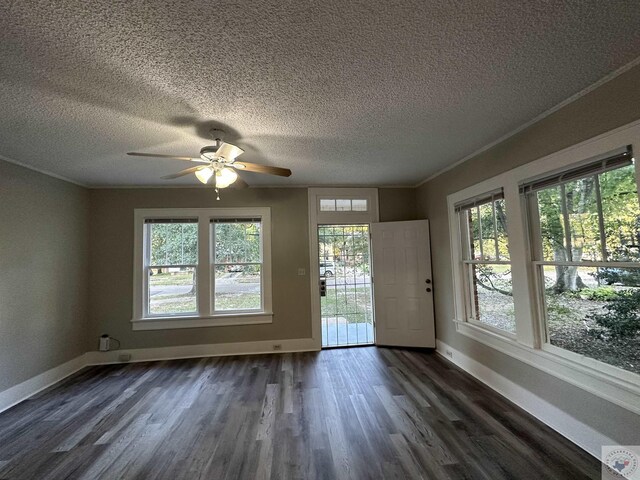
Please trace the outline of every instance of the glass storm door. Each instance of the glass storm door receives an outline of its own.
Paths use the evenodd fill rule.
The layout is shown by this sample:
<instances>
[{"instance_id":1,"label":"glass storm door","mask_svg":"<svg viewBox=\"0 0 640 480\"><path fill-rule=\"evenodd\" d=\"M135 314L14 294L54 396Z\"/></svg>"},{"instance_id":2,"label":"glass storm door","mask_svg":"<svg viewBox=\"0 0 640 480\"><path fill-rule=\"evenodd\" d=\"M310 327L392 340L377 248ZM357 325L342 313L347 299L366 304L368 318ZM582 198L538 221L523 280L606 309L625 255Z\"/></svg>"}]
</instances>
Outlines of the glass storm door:
<instances>
[{"instance_id":1,"label":"glass storm door","mask_svg":"<svg viewBox=\"0 0 640 480\"><path fill-rule=\"evenodd\" d=\"M374 344L374 315L372 295L370 243L369 224L355 224L351 225L318 225L318 240L322 337L322 347L329 347L370 344Z\"/></svg>"}]
</instances>

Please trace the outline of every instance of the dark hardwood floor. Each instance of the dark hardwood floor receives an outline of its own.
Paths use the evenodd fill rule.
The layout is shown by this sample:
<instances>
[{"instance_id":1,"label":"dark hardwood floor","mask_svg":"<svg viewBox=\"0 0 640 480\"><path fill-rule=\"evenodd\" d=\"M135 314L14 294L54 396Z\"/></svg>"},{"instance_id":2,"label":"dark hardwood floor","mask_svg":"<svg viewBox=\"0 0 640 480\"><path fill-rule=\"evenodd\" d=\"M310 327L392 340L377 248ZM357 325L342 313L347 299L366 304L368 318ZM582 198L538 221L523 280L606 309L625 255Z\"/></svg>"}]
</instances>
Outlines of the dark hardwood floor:
<instances>
[{"instance_id":1,"label":"dark hardwood floor","mask_svg":"<svg viewBox=\"0 0 640 480\"><path fill-rule=\"evenodd\" d=\"M91 367L0 415L0 479L249 479L322 478L385 479L558 479L601 478L597 460L434 353L368 347L308 353L196 359Z\"/></svg>"}]
</instances>

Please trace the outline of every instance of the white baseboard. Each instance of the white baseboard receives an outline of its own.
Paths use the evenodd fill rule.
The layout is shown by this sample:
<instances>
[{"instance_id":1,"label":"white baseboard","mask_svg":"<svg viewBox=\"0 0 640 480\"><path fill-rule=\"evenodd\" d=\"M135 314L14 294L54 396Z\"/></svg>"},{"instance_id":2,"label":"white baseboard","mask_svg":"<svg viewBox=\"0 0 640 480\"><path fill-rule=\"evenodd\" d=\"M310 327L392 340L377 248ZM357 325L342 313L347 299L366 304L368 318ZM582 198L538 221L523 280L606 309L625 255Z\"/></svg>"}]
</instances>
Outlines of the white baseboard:
<instances>
[{"instance_id":1,"label":"white baseboard","mask_svg":"<svg viewBox=\"0 0 640 480\"><path fill-rule=\"evenodd\" d=\"M4 411L56 383L73 374L86 366L86 353L55 367L25 381L0 392L0 412Z\"/></svg>"},{"instance_id":2,"label":"white baseboard","mask_svg":"<svg viewBox=\"0 0 640 480\"><path fill-rule=\"evenodd\" d=\"M123 354L131 354L131 360L126 363L160 360L220 356L315 351L319 350L310 337L305 339L294 339L217 344L191 345L141 349L127 349L104 352L93 351L88 352L12 387L0 392L0 412L6 410L67 377L87 366L103 364L120 363L119 356ZM280 345L279 350L274 350L274 345Z\"/></svg>"},{"instance_id":3,"label":"white baseboard","mask_svg":"<svg viewBox=\"0 0 640 480\"><path fill-rule=\"evenodd\" d=\"M601 445L617 445L618 443L569 415L557 407L492 370L441 341L437 340L436 352L505 397L551 428L582 448L600 461Z\"/></svg>"},{"instance_id":4,"label":"white baseboard","mask_svg":"<svg viewBox=\"0 0 640 480\"><path fill-rule=\"evenodd\" d=\"M318 350L311 338L293 339L213 344L191 345L137 349L125 349L106 352L93 351L87 353L87 364L92 365L116 363L121 363L119 356L123 354L131 354L131 359L126 363L161 360L221 356L295 352L312 351ZM280 345L279 350L274 350L274 345Z\"/></svg>"}]
</instances>

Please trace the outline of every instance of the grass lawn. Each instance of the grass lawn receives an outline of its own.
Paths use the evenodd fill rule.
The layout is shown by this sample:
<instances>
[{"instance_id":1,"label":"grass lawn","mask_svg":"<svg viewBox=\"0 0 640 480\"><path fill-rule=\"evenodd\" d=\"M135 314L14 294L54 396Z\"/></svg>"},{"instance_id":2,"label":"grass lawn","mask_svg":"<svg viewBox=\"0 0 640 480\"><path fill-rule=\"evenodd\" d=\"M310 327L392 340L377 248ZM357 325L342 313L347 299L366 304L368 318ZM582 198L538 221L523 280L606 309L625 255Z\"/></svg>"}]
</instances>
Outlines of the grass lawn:
<instances>
[{"instance_id":1,"label":"grass lawn","mask_svg":"<svg viewBox=\"0 0 640 480\"><path fill-rule=\"evenodd\" d=\"M195 294L171 294L167 295L156 295L151 298L150 307L150 313L155 315L162 314L181 314L196 313L197 309L197 302ZM230 310L239 310L260 309L260 293L243 293L241 294L217 294L215 300L215 309L219 311Z\"/></svg>"},{"instance_id":2,"label":"grass lawn","mask_svg":"<svg viewBox=\"0 0 640 480\"><path fill-rule=\"evenodd\" d=\"M197 309L196 298L195 294L183 294L181 295L164 295L152 297L149 308L150 308L150 313L155 315L160 314L177 314L196 313Z\"/></svg>"},{"instance_id":3,"label":"grass lawn","mask_svg":"<svg viewBox=\"0 0 640 480\"><path fill-rule=\"evenodd\" d=\"M237 310L260 309L261 305L260 297L260 293L252 293L232 294L226 293L228 294L217 294L215 298L215 308L217 311L224 310Z\"/></svg>"},{"instance_id":4,"label":"grass lawn","mask_svg":"<svg viewBox=\"0 0 640 480\"><path fill-rule=\"evenodd\" d=\"M186 271L182 272L155 274L151 276L149 282L151 286L183 285L189 285L193 284L193 273L190 271Z\"/></svg>"},{"instance_id":5,"label":"grass lawn","mask_svg":"<svg viewBox=\"0 0 640 480\"><path fill-rule=\"evenodd\" d=\"M321 298L321 315L324 317L342 317L346 318L348 323L371 323L373 318L373 313L371 291L371 287L362 287L355 289L352 287L343 288L339 287L328 287L326 296Z\"/></svg>"}]
</instances>

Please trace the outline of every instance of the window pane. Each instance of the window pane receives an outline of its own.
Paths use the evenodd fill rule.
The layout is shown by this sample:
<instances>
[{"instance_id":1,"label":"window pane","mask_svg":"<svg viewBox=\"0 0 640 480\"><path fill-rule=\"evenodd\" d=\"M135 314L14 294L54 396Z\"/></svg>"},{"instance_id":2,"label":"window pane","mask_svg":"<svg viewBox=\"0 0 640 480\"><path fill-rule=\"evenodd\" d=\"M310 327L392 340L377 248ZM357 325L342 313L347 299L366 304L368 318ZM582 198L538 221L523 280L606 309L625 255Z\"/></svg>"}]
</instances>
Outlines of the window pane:
<instances>
[{"instance_id":1,"label":"window pane","mask_svg":"<svg viewBox=\"0 0 640 480\"><path fill-rule=\"evenodd\" d=\"M478 260L495 260L508 261L509 259L506 219L506 214L504 200L500 199L492 202L468 209L463 210L462 214L467 216L469 223L469 248L471 259Z\"/></svg>"},{"instance_id":2,"label":"window pane","mask_svg":"<svg viewBox=\"0 0 640 480\"><path fill-rule=\"evenodd\" d=\"M512 293L511 266L501 264L495 265L477 264L475 265L467 265L468 271L471 281L471 298L476 320L496 328L510 332L515 334L515 326L514 305Z\"/></svg>"},{"instance_id":3,"label":"window pane","mask_svg":"<svg viewBox=\"0 0 640 480\"><path fill-rule=\"evenodd\" d=\"M337 199L336 202L336 211L351 211L351 200L347 199Z\"/></svg>"},{"instance_id":4,"label":"window pane","mask_svg":"<svg viewBox=\"0 0 640 480\"><path fill-rule=\"evenodd\" d=\"M369 225L353 224L355 225L322 225L318 227L319 251L319 272L326 285L325 295L320 297L321 310L322 340L323 346L373 342L373 308L371 296L372 292L369 263Z\"/></svg>"},{"instance_id":5,"label":"window pane","mask_svg":"<svg viewBox=\"0 0 640 480\"><path fill-rule=\"evenodd\" d=\"M608 260L619 261L640 261L640 256L640 211L638 200L634 166L630 165L600 175L599 177Z\"/></svg>"},{"instance_id":6,"label":"window pane","mask_svg":"<svg viewBox=\"0 0 640 480\"><path fill-rule=\"evenodd\" d=\"M571 247L567 254L568 261L578 262L583 260L598 261L602 260L599 224L596 195L596 177L589 177L575 181L566 183L564 187L565 191L566 205L571 233Z\"/></svg>"},{"instance_id":7,"label":"window pane","mask_svg":"<svg viewBox=\"0 0 640 480\"><path fill-rule=\"evenodd\" d=\"M352 210L355 211L366 211L368 210L367 201L366 199L353 199L352 202Z\"/></svg>"},{"instance_id":8,"label":"window pane","mask_svg":"<svg viewBox=\"0 0 640 480\"><path fill-rule=\"evenodd\" d=\"M496 260L495 234L492 202L479 206L480 224L484 259L489 260Z\"/></svg>"},{"instance_id":9,"label":"window pane","mask_svg":"<svg viewBox=\"0 0 640 480\"><path fill-rule=\"evenodd\" d=\"M334 199L321 199L320 202L320 211L334 211L336 210L335 201Z\"/></svg>"},{"instance_id":10,"label":"window pane","mask_svg":"<svg viewBox=\"0 0 640 480\"><path fill-rule=\"evenodd\" d=\"M494 202L495 213L496 217L496 225L497 231L499 260L504 261L510 260L508 246L506 209L504 200L501 199Z\"/></svg>"},{"instance_id":11,"label":"window pane","mask_svg":"<svg viewBox=\"0 0 640 480\"><path fill-rule=\"evenodd\" d=\"M553 345L640 374L640 269L544 266L545 296L548 341Z\"/></svg>"},{"instance_id":12,"label":"window pane","mask_svg":"<svg viewBox=\"0 0 640 480\"><path fill-rule=\"evenodd\" d=\"M261 224L258 222L245 222L241 223L213 223L215 231L215 264L223 263L227 264L234 263L257 263L261 262Z\"/></svg>"},{"instance_id":13,"label":"window pane","mask_svg":"<svg viewBox=\"0 0 640 480\"><path fill-rule=\"evenodd\" d=\"M197 264L197 249L198 223L169 223L165 224L159 223L148 224L151 246L151 265L193 265Z\"/></svg>"},{"instance_id":14,"label":"window pane","mask_svg":"<svg viewBox=\"0 0 640 480\"><path fill-rule=\"evenodd\" d=\"M565 234L561 203L560 186L537 191L538 208L540 223L540 229L542 244L542 252L543 260L550 261L567 261L567 254L565 246Z\"/></svg>"},{"instance_id":15,"label":"window pane","mask_svg":"<svg viewBox=\"0 0 640 480\"><path fill-rule=\"evenodd\" d=\"M261 265L235 265L219 265L215 267L215 290L214 307L216 311L235 310L252 310L261 308Z\"/></svg>"},{"instance_id":16,"label":"window pane","mask_svg":"<svg viewBox=\"0 0 640 480\"><path fill-rule=\"evenodd\" d=\"M197 308L196 281L195 268L191 267L185 268L170 268L149 269L149 287L148 297L149 301L148 310L150 315L197 313Z\"/></svg>"}]
</instances>

